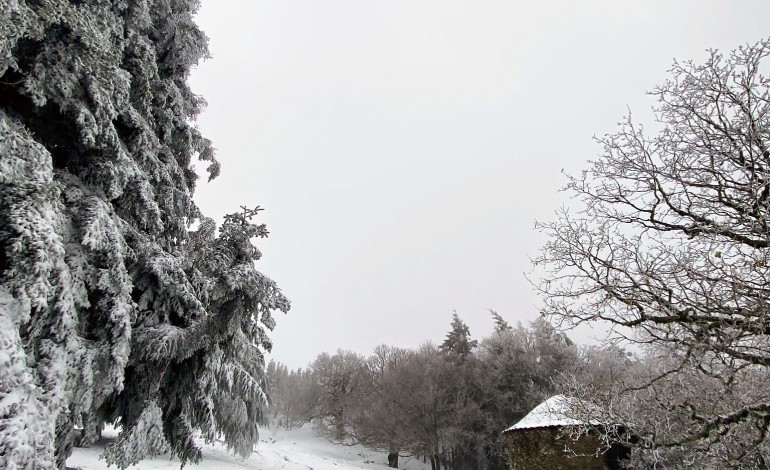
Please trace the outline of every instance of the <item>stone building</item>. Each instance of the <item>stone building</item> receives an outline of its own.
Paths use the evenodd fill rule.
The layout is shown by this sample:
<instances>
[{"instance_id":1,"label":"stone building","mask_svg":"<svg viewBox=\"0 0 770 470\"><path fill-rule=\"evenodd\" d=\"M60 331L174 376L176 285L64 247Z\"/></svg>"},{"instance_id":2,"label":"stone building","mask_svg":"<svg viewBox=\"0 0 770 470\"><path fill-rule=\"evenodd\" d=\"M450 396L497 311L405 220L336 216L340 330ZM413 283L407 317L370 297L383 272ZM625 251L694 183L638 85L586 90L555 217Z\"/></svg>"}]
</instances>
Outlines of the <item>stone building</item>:
<instances>
[{"instance_id":1,"label":"stone building","mask_svg":"<svg viewBox=\"0 0 770 470\"><path fill-rule=\"evenodd\" d=\"M577 425L582 423L568 417L572 399L561 395L557 395L541 403L520 421L503 432L508 447L510 470L614 470L618 468L619 449L613 449L597 456L597 450L602 447L595 431L590 431L577 439L571 438L565 427Z\"/></svg>"}]
</instances>

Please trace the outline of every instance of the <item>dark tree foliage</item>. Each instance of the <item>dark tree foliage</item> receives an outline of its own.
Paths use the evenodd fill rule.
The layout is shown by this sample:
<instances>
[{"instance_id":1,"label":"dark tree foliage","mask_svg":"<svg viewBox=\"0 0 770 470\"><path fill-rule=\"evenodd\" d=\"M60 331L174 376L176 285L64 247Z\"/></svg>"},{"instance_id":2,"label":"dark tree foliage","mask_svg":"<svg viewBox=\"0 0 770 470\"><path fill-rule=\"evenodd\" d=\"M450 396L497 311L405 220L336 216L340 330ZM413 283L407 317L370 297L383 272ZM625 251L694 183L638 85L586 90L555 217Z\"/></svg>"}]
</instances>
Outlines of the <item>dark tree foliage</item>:
<instances>
[{"instance_id":1,"label":"dark tree foliage","mask_svg":"<svg viewBox=\"0 0 770 470\"><path fill-rule=\"evenodd\" d=\"M458 312L454 312L452 317L451 328L444 341L439 348L447 357L460 362L464 360L472 354L474 348L478 345L478 341L471 339L470 331L467 325L459 316Z\"/></svg>"},{"instance_id":2,"label":"dark tree foliage","mask_svg":"<svg viewBox=\"0 0 770 470\"><path fill-rule=\"evenodd\" d=\"M495 332L501 334L507 331L512 329L508 322L503 319L496 311L490 309L490 313L495 323Z\"/></svg>"}]
</instances>

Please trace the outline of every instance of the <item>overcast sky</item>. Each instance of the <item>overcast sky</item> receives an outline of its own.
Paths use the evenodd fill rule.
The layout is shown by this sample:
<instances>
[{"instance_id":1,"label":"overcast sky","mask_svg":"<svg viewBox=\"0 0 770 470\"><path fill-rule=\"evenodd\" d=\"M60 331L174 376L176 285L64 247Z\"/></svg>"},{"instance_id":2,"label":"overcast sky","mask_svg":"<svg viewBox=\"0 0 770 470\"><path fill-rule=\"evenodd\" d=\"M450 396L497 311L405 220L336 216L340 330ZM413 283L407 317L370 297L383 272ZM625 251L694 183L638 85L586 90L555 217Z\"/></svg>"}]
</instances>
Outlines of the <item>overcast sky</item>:
<instances>
[{"instance_id":1,"label":"overcast sky","mask_svg":"<svg viewBox=\"0 0 770 470\"><path fill-rule=\"evenodd\" d=\"M707 48L728 49L769 36L770 1L728 0L655 1L591 0L487 0L204 0L197 20L210 39L212 58L193 71L192 86L210 104L198 123L217 148L223 174L211 184L200 183L195 199L207 215L218 218L242 205L260 205L272 236L259 244L264 256L258 268L277 282L292 301L291 313L278 316L273 357L293 368L307 366L320 352L350 349L366 354L379 343L412 348L427 340L442 341L455 308L469 325L473 336L479 339L493 330L489 307L510 321L527 323L537 316L538 300L524 275L543 240L533 229L534 219L547 220L564 201L562 171L577 173L600 149L591 137L612 131L629 106L638 121L650 119L651 98L643 94L665 80L674 58L704 61Z\"/></svg>"}]
</instances>

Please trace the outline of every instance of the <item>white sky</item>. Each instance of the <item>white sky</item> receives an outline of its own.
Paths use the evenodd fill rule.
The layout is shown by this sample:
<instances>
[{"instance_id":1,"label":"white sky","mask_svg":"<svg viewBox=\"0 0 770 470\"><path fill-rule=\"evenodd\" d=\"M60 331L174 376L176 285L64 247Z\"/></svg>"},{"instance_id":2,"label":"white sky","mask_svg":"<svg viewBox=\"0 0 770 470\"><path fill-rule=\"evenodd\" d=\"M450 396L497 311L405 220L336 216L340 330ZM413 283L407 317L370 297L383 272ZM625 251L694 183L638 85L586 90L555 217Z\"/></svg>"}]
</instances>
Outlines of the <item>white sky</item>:
<instances>
[{"instance_id":1,"label":"white sky","mask_svg":"<svg viewBox=\"0 0 770 470\"><path fill-rule=\"evenodd\" d=\"M427 340L443 341L455 308L469 325L473 336L479 339L493 330L488 308L496 309L506 320L527 322L536 318L538 299L524 276L543 239L533 231L534 219L545 220L564 202L562 169L573 174L601 150L590 137L612 131L629 106L638 120L648 120L652 100L643 93L664 81L674 58L704 61L707 47L727 50L769 35L770 0L634 0L499 0L204 0L197 20L209 37L212 57L193 72L192 87L210 103L198 124L215 145L224 171L213 183L200 183L195 199L207 215L218 218L242 205L261 205L272 237L258 244L265 255L258 268L277 281L292 302L292 312L276 319L274 358L293 368L306 366L319 352L351 349L367 354L379 343L412 348Z\"/></svg>"}]
</instances>

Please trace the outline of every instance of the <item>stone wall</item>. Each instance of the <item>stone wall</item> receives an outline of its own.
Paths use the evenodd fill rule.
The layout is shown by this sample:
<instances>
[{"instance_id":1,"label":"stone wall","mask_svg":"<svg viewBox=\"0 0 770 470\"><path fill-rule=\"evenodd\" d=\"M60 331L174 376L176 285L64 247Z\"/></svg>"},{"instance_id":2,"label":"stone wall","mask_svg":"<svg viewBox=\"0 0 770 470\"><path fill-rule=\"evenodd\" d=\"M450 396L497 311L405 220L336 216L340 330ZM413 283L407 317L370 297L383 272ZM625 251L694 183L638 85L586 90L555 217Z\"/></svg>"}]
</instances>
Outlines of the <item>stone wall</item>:
<instances>
[{"instance_id":1,"label":"stone wall","mask_svg":"<svg viewBox=\"0 0 770 470\"><path fill-rule=\"evenodd\" d=\"M511 470L605 470L609 469L602 455L598 457L593 456L599 446L599 441L597 437L589 434L575 441L566 436L560 436L560 427L548 427L542 428L522 429L506 432L505 436L508 447ZM588 456L576 456L571 452L567 451L564 447L568 447L578 454L588 454Z\"/></svg>"}]
</instances>

